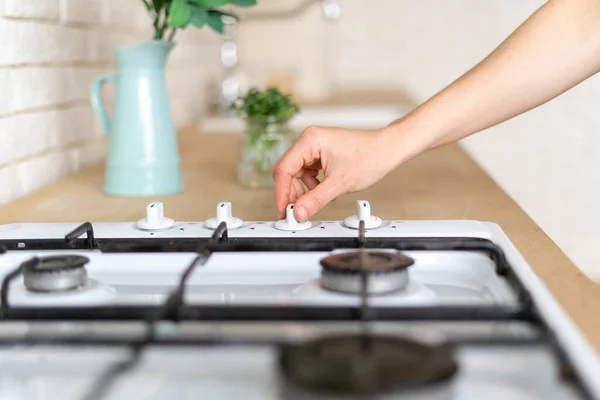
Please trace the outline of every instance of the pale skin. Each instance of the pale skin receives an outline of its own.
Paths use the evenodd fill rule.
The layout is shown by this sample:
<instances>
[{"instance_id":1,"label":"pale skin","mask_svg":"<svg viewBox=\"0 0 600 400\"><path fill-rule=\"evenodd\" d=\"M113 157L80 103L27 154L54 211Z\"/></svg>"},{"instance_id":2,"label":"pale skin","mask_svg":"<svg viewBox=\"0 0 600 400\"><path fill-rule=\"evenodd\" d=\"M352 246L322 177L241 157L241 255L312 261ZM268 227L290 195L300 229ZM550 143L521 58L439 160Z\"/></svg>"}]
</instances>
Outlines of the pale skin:
<instances>
[{"instance_id":1,"label":"pale skin","mask_svg":"<svg viewBox=\"0 0 600 400\"><path fill-rule=\"evenodd\" d=\"M380 129L364 130L311 126L306 129L273 169L275 184L275 203L279 218L284 218L287 204L295 202L295 218L300 221L308 220L329 203L344 194L360 191L374 184L395 168L424 152L464 138L498 124L546 103L600 71L600 0L549 0L519 27L485 59L430 99L405 116ZM316 176L323 170L323 178L320 182Z\"/></svg>"}]
</instances>

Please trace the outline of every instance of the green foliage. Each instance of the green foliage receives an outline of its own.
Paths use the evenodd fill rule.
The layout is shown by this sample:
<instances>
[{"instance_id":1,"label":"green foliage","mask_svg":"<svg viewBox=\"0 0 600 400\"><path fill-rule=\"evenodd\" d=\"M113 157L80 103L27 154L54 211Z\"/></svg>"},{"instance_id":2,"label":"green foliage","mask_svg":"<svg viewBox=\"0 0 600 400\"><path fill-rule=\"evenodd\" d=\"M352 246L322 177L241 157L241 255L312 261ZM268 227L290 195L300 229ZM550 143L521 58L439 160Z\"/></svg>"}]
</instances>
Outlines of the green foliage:
<instances>
[{"instance_id":1,"label":"green foliage","mask_svg":"<svg viewBox=\"0 0 600 400\"><path fill-rule=\"evenodd\" d=\"M245 178L251 186L255 185L262 186L271 181L270 171L281 156L294 142L294 133L289 126L289 121L299 110L298 105L294 104L289 95L281 93L277 88L269 87L262 91L256 88L252 88L246 93L238 98L232 107L240 117L245 118L245 128L242 138L242 168Z\"/></svg>"},{"instance_id":2,"label":"green foliage","mask_svg":"<svg viewBox=\"0 0 600 400\"><path fill-rule=\"evenodd\" d=\"M153 19L153 24L155 32L154 37L155 40L163 40L168 29L172 29L167 39L171 41L174 35L178 29L186 29L190 24L199 29L207 25L220 35L224 30L223 16L227 16L238 19L236 15L215 9L215 8L230 5L240 7L251 7L257 5L257 0L141 0L144 6Z\"/></svg>"},{"instance_id":3,"label":"green foliage","mask_svg":"<svg viewBox=\"0 0 600 400\"><path fill-rule=\"evenodd\" d=\"M251 88L244 96L240 96L233 106L238 115L249 118L256 118L261 117L265 118L270 117L274 119L282 120L289 119L299 112L299 107L291 101L290 96L282 93L276 88L268 88L262 92L256 88Z\"/></svg>"},{"instance_id":4,"label":"green foliage","mask_svg":"<svg viewBox=\"0 0 600 400\"><path fill-rule=\"evenodd\" d=\"M172 0L172 2L169 11L168 26L172 28L182 27L185 24L190 20L192 13L192 9L190 5L184 0Z\"/></svg>"}]
</instances>

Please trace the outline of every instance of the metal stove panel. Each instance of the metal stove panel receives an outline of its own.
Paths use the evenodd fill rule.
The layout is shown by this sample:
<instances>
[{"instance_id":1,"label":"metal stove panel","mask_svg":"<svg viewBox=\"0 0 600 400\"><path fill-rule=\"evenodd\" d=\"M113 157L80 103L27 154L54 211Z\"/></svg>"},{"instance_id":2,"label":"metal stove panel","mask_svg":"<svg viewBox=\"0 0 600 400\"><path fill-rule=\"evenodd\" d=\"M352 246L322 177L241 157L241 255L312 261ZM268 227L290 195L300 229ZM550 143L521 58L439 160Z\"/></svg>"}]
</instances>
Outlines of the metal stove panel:
<instances>
[{"instance_id":1,"label":"metal stove panel","mask_svg":"<svg viewBox=\"0 0 600 400\"><path fill-rule=\"evenodd\" d=\"M469 237L489 239L491 236L486 226L478 221L414 221L393 220L387 221L380 227L366 232L367 237ZM229 236L233 238L272 238L306 238L339 237L350 238L358 236L358 231L347 227L338 221L319 221L313 222L313 227L307 230L285 231L277 229L274 222L264 221L246 221L241 228L229 230ZM196 237L201 238L210 238L215 231L207 228L203 222L177 222L169 229L150 231L139 230L134 223L128 222L93 222L95 238L159 238L163 237L184 238ZM28 223L0 225L0 240L35 239L63 239L66 234L79 226L79 223L50 223L46 224Z\"/></svg>"}]
</instances>

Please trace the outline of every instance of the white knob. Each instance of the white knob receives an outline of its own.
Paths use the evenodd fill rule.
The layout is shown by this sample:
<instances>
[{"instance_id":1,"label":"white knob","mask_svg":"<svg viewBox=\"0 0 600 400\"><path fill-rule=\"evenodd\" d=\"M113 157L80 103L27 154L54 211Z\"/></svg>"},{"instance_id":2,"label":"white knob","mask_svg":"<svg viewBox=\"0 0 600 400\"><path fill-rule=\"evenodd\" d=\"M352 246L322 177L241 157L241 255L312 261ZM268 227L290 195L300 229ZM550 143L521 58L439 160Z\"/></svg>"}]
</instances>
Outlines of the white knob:
<instances>
[{"instance_id":1,"label":"white knob","mask_svg":"<svg viewBox=\"0 0 600 400\"><path fill-rule=\"evenodd\" d=\"M306 221L301 223L297 221L294 215L294 204L289 204L286 209L286 215L285 219L280 220L275 223L275 228L282 230L290 231L305 230L311 227L313 225L308 221Z\"/></svg>"},{"instance_id":2,"label":"white knob","mask_svg":"<svg viewBox=\"0 0 600 400\"><path fill-rule=\"evenodd\" d=\"M365 221L365 222L370 220L371 216L371 211L370 204L366 201L357 201L356 210L356 215L359 221L361 220Z\"/></svg>"},{"instance_id":3,"label":"white knob","mask_svg":"<svg viewBox=\"0 0 600 400\"><path fill-rule=\"evenodd\" d=\"M162 202L155 202L149 203L146 207L146 217L142 219L137 222L137 228L144 230L163 230L171 228L174 224L173 220L164 216L164 207Z\"/></svg>"},{"instance_id":4,"label":"white knob","mask_svg":"<svg viewBox=\"0 0 600 400\"><path fill-rule=\"evenodd\" d=\"M230 202L220 202L216 208L216 217L207 220L205 223L206 226L211 229L216 229L224 221L227 225L227 229L234 229L242 226L243 222L241 219L233 217L232 212L232 207Z\"/></svg>"},{"instance_id":5,"label":"white knob","mask_svg":"<svg viewBox=\"0 0 600 400\"><path fill-rule=\"evenodd\" d=\"M356 207L356 215L351 216L345 219L344 223L348 228L358 229L360 225L361 220L365 222L365 229L373 229L378 227L382 225L382 220L378 217L371 215L371 208L369 202L365 200L358 200Z\"/></svg>"}]
</instances>

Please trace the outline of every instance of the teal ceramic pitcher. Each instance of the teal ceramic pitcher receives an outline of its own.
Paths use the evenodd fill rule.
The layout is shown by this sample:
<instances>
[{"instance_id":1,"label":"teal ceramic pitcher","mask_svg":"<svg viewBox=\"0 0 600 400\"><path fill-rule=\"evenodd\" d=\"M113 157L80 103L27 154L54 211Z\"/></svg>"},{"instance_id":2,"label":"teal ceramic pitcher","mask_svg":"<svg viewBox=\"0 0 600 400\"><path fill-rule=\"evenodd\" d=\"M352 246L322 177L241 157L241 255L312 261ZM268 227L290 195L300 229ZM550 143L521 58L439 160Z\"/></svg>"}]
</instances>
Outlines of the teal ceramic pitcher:
<instances>
[{"instance_id":1,"label":"teal ceramic pitcher","mask_svg":"<svg viewBox=\"0 0 600 400\"><path fill-rule=\"evenodd\" d=\"M156 40L129 46L116 48L115 53L118 73L98 76L92 83L91 92L91 103L109 139L109 150L106 163L105 192L112 195L133 196L148 196L170 194L183 190L179 154L169 106L165 75L166 62L174 44ZM108 116L102 101L102 87L107 81L114 85L114 100L111 120Z\"/></svg>"}]
</instances>

